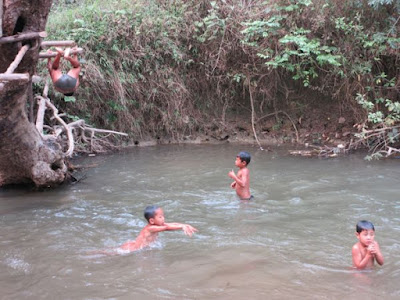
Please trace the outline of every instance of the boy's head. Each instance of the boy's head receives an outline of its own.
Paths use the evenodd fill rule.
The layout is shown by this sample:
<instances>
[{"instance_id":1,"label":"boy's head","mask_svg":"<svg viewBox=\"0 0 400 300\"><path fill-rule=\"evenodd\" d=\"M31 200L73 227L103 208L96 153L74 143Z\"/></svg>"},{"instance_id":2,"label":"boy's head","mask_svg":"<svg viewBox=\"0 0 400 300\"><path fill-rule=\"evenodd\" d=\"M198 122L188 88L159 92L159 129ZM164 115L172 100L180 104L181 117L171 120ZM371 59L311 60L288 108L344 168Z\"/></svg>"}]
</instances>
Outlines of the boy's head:
<instances>
[{"instance_id":1,"label":"boy's head","mask_svg":"<svg viewBox=\"0 0 400 300\"><path fill-rule=\"evenodd\" d=\"M362 245L366 247L374 241L375 233L374 225L371 222L364 220L357 222L356 229L356 236L359 240Z\"/></svg>"},{"instance_id":2,"label":"boy's head","mask_svg":"<svg viewBox=\"0 0 400 300\"><path fill-rule=\"evenodd\" d=\"M156 206L147 206L144 211L144 216L150 225L157 225L159 226L164 224L164 215L163 211L160 207Z\"/></svg>"},{"instance_id":3,"label":"boy's head","mask_svg":"<svg viewBox=\"0 0 400 300\"><path fill-rule=\"evenodd\" d=\"M356 225L356 231L357 233L361 233L364 230L371 230L375 231L374 226L371 222L364 220L360 220Z\"/></svg>"},{"instance_id":4,"label":"boy's head","mask_svg":"<svg viewBox=\"0 0 400 300\"><path fill-rule=\"evenodd\" d=\"M246 166L250 163L251 159L251 157L250 153L249 153L245 151L241 151L236 157L238 158L241 163L246 163L246 165L244 166Z\"/></svg>"}]
</instances>

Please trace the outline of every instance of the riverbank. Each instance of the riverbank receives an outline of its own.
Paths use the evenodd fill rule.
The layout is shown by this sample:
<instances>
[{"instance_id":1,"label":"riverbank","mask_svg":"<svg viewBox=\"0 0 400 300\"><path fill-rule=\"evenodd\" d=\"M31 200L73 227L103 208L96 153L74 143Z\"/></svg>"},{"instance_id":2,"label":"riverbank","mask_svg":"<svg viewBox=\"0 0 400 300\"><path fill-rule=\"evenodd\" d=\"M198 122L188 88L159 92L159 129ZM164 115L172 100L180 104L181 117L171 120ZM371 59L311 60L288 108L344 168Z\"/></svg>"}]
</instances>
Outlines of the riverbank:
<instances>
[{"instance_id":1,"label":"riverbank","mask_svg":"<svg viewBox=\"0 0 400 300\"><path fill-rule=\"evenodd\" d=\"M318 109L314 106L312 110L305 112L299 116L294 113L285 116L279 119L271 117L264 120L258 117L259 122L253 126L250 114L231 117L227 122L217 121L211 122L206 126L200 130L186 135L151 137L147 137L139 139L131 139L128 143L128 148L133 147L141 147L170 144L221 144L225 143L238 144L248 144L257 146L267 149L271 147L286 145L287 146L292 146L297 149L310 147L321 148L333 148L338 147L347 148L354 144L356 140L355 135L357 132L357 124L350 112L338 114L340 108L332 106L327 110L325 106Z\"/></svg>"}]
</instances>

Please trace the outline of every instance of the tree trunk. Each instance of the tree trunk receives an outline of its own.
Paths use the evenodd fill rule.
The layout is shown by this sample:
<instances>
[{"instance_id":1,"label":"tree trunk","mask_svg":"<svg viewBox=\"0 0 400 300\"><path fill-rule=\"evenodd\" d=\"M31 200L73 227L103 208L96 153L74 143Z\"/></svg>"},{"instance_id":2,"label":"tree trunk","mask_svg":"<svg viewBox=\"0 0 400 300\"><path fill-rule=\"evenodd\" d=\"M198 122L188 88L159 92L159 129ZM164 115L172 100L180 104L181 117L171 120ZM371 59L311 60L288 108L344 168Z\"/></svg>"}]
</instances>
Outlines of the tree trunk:
<instances>
[{"instance_id":1,"label":"tree trunk","mask_svg":"<svg viewBox=\"0 0 400 300\"><path fill-rule=\"evenodd\" d=\"M28 94L32 91L31 81L14 80L6 82L2 82L4 86L0 87L0 185L33 183L39 187L53 186L64 182L67 176L67 168L65 164L65 158L60 145L51 140L44 140L37 130L33 123L29 122L27 115L27 104ZM14 72L19 74L28 73L31 78L35 73L38 60L41 41L39 37L20 41L1 43L1 32L3 37L15 35L19 33L36 32L44 31L51 6L53 0L0 0L1 25L0 36L0 73L5 73L23 45L29 45L29 49Z\"/></svg>"}]
</instances>

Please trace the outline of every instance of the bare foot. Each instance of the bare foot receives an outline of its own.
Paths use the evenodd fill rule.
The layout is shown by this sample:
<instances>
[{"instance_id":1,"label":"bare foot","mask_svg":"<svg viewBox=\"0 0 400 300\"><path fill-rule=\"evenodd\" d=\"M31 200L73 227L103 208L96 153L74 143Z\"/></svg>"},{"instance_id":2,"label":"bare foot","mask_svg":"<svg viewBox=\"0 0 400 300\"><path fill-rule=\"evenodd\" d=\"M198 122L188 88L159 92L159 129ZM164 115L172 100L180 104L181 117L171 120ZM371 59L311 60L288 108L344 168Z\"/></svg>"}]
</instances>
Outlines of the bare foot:
<instances>
[{"instance_id":1,"label":"bare foot","mask_svg":"<svg viewBox=\"0 0 400 300\"><path fill-rule=\"evenodd\" d=\"M63 52L62 48L56 47L56 49L55 47L56 51L62 55L64 55L64 50Z\"/></svg>"},{"instance_id":2,"label":"bare foot","mask_svg":"<svg viewBox=\"0 0 400 300\"><path fill-rule=\"evenodd\" d=\"M67 48L65 52L64 57L69 57L69 56L71 49L72 48Z\"/></svg>"}]
</instances>

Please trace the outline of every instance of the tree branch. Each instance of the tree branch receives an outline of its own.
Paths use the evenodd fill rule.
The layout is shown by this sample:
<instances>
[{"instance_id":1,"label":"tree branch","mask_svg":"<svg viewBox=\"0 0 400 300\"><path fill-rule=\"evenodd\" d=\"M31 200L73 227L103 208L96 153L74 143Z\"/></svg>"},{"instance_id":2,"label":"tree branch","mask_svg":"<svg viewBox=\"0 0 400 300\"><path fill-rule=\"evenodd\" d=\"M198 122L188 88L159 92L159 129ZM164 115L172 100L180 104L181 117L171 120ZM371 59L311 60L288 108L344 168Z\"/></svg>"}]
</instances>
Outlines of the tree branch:
<instances>
[{"instance_id":1,"label":"tree branch","mask_svg":"<svg viewBox=\"0 0 400 300\"><path fill-rule=\"evenodd\" d=\"M43 31L44 32L29 32L21 33L16 35L4 37L0 37L0 44L12 43L20 41L34 39L39 38L43 38L47 37L47 33Z\"/></svg>"}]
</instances>

